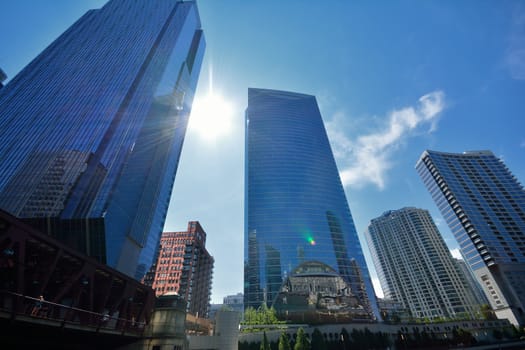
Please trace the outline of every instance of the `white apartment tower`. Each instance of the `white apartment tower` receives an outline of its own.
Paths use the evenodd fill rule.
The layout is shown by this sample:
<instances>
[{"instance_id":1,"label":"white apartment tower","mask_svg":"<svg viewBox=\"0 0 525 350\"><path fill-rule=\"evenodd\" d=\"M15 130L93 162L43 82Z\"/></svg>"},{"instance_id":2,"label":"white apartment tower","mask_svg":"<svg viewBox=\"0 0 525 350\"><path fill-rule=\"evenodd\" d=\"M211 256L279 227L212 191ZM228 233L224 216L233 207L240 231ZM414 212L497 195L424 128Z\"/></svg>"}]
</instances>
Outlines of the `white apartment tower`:
<instances>
[{"instance_id":1,"label":"white apartment tower","mask_svg":"<svg viewBox=\"0 0 525 350\"><path fill-rule=\"evenodd\" d=\"M409 207L403 209L388 211L379 217L372 220L366 232L366 236L385 297L402 303L404 307L410 310L414 318L442 318L473 317L479 309L472 291L467 285L464 277L457 268L452 256L431 217L428 211Z\"/></svg>"}]
</instances>

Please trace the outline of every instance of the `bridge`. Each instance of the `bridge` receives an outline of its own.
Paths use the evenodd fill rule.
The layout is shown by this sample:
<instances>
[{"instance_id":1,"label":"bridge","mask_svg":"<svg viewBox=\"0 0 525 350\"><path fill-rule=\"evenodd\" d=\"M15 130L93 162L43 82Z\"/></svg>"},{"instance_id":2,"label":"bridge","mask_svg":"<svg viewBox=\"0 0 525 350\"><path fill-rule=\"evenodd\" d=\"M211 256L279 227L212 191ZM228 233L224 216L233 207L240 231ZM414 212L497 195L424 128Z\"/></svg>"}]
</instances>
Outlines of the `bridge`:
<instances>
[{"instance_id":1,"label":"bridge","mask_svg":"<svg viewBox=\"0 0 525 350\"><path fill-rule=\"evenodd\" d=\"M0 209L0 330L0 343L2 348L34 348L74 349L112 349L135 341L142 338L145 327L150 321L155 301L155 293L151 288L89 257L77 252L51 237L40 232Z\"/></svg>"}]
</instances>

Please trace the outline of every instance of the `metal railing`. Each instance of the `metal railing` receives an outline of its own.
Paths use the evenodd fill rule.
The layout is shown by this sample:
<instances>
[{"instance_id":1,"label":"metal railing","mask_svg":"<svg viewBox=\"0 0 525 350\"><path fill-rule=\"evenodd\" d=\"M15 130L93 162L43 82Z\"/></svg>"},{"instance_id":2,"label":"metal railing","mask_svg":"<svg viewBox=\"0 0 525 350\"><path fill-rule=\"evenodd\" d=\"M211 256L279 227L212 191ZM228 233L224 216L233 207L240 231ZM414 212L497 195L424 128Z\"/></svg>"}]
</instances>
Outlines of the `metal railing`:
<instances>
[{"instance_id":1,"label":"metal railing","mask_svg":"<svg viewBox=\"0 0 525 350\"><path fill-rule=\"evenodd\" d=\"M0 317L9 318L26 322L39 323L45 322L49 326L53 325L64 328L80 327L90 331L125 334L139 337L143 334L145 327L145 322L136 322L134 318L128 319L119 317L115 314L111 315L107 312L98 313L67 305L47 301L41 298L36 298L9 291L3 290L0 293Z\"/></svg>"}]
</instances>

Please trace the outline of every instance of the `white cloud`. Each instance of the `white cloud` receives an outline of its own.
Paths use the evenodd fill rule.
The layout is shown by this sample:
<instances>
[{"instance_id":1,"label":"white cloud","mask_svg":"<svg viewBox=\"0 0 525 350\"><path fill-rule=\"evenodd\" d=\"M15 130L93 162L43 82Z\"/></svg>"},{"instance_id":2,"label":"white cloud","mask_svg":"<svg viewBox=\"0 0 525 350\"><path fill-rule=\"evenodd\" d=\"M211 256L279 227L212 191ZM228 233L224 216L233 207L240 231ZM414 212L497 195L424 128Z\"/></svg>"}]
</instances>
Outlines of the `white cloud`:
<instances>
[{"instance_id":1,"label":"white cloud","mask_svg":"<svg viewBox=\"0 0 525 350\"><path fill-rule=\"evenodd\" d=\"M516 48L508 50L505 61L509 69L511 77L516 80L525 80L525 48Z\"/></svg>"},{"instance_id":2,"label":"white cloud","mask_svg":"<svg viewBox=\"0 0 525 350\"><path fill-rule=\"evenodd\" d=\"M336 115L332 122L327 123L327 129L335 157L341 160L344 165L340 169L341 180L345 186L361 187L367 184L373 184L382 190L385 186L386 173L392 166L391 157L398 146L409 137L421 126L425 124L430 124L429 132L435 131L439 114L445 107L443 91L435 91L421 97L415 107L406 107L402 109L392 111L387 118L387 125L378 131L364 135L358 136L356 140L351 140L343 133L342 128L338 125L342 115Z\"/></svg>"},{"instance_id":3,"label":"white cloud","mask_svg":"<svg viewBox=\"0 0 525 350\"><path fill-rule=\"evenodd\" d=\"M518 80L525 80L525 10L522 5L519 5L514 8L514 12L512 17L511 28L508 40L508 44L504 60L507 67L512 78Z\"/></svg>"}]
</instances>

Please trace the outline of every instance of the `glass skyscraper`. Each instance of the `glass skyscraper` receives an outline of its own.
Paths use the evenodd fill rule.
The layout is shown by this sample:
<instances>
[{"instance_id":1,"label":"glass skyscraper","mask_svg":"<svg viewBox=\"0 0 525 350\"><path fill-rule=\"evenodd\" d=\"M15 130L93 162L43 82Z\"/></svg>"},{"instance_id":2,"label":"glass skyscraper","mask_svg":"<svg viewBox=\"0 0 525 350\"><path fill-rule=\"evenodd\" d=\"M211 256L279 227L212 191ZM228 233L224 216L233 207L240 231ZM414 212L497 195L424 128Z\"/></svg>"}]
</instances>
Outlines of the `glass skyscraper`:
<instances>
[{"instance_id":1,"label":"glass skyscraper","mask_svg":"<svg viewBox=\"0 0 525 350\"><path fill-rule=\"evenodd\" d=\"M372 219L367 229L366 236L385 297L400 302L405 309L410 309L412 316L419 319L452 318L465 317L474 318L480 306L477 302L474 295L467 282L466 277L456 264L428 211L411 207L386 212L378 218Z\"/></svg>"},{"instance_id":2,"label":"glass skyscraper","mask_svg":"<svg viewBox=\"0 0 525 350\"><path fill-rule=\"evenodd\" d=\"M303 320L308 317L333 321L329 315L340 321L376 318L377 310L373 289L357 234L315 97L307 95L282 91L249 88L248 93L248 107L246 112L245 197L245 282L244 291L245 307L259 307L264 302L275 307L280 317L290 320Z\"/></svg>"},{"instance_id":3,"label":"glass skyscraper","mask_svg":"<svg viewBox=\"0 0 525 350\"><path fill-rule=\"evenodd\" d=\"M100 9L90 10L31 62L0 91L0 208L33 224L103 262L129 275L140 278L151 264L162 231L205 47L198 11L194 1L159 0L138 1L130 0L112 0Z\"/></svg>"},{"instance_id":4,"label":"glass skyscraper","mask_svg":"<svg viewBox=\"0 0 525 350\"><path fill-rule=\"evenodd\" d=\"M459 244L463 257L483 289L498 318L506 318L515 324L524 324L525 288L525 190L500 159L489 151L466 152L461 154L439 152L426 150L417 163L416 168Z\"/></svg>"}]
</instances>

